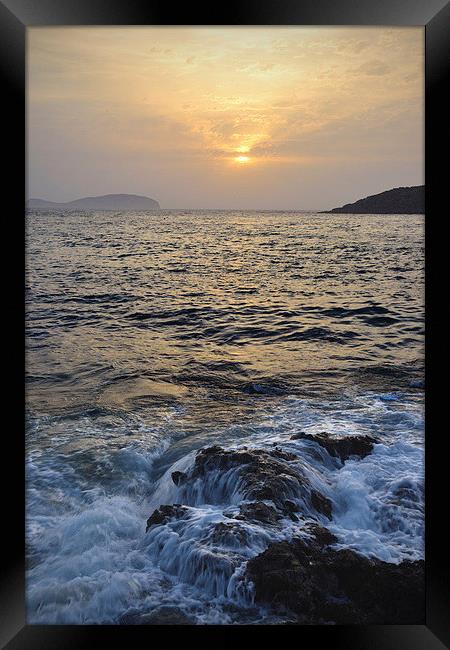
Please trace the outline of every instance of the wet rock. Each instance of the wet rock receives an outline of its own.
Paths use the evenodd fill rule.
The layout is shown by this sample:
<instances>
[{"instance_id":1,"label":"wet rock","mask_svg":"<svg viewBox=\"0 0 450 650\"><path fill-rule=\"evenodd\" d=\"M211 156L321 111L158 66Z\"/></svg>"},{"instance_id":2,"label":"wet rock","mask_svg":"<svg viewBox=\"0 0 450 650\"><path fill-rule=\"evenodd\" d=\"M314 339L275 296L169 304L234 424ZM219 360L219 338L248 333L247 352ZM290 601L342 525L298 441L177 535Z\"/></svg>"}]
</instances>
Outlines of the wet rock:
<instances>
[{"instance_id":1,"label":"wet rock","mask_svg":"<svg viewBox=\"0 0 450 650\"><path fill-rule=\"evenodd\" d=\"M314 537L316 542L322 547L333 544L333 543L337 542L337 537L326 528L316 523L308 523L306 528Z\"/></svg>"},{"instance_id":2,"label":"wet rock","mask_svg":"<svg viewBox=\"0 0 450 650\"><path fill-rule=\"evenodd\" d=\"M283 509L285 512L294 513L299 511L299 505L294 502L290 500L285 500L283 504Z\"/></svg>"},{"instance_id":3,"label":"wet rock","mask_svg":"<svg viewBox=\"0 0 450 650\"><path fill-rule=\"evenodd\" d=\"M124 625L194 625L195 621L179 608L172 606L163 606L149 613L132 613L122 616L118 623Z\"/></svg>"},{"instance_id":4,"label":"wet rock","mask_svg":"<svg viewBox=\"0 0 450 650\"><path fill-rule=\"evenodd\" d=\"M235 523L219 522L214 528L210 537L210 541L213 543L234 548L239 546L246 546L248 542L248 538L247 531L241 526Z\"/></svg>"},{"instance_id":5,"label":"wet rock","mask_svg":"<svg viewBox=\"0 0 450 650\"><path fill-rule=\"evenodd\" d=\"M325 515L330 520L332 516L332 504L330 500L319 492L315 490L311 490L311 503L315 510L320 513Z\"/></svg>"},{"instance_id":6,"label":"wet rock","mask_svg":"<svg viewBox=\"0 0 450 650\"><path fill-rule=\"evenodd\" d=\"M255 602L269 604L276 610L296 613L298 623L309 624L335 623L342 624L422 624L424 620L424 563L405 561L398 565L364 557L350 550L336 550L327 546L331 539L324 529L316 529L314 540L296 538L290 541L272 543L265 551L248 562L246 575L255 585Z\"/></svg>"},{"instance_id":7,"label":"wet rock","mask_svg":"<svg viewBox=\"0 0 450 650\"><path fill-rule=\"evenodd\" d=\"M154 511L147 521L146 533L154 525L158 525L167 523L170 519L175 518L179 518L185 515L188 510L188 507L178 504L174 504L172 505L163 505Z\"/></svg>"},{"instance_id":8,"label":"wet rock","mask_svg":"<svg viewBox=\"0 0 450 650\"><path fill-rule=\"evenodd\" d=\"M245 503L240 506L239 514L235 517L236 519L273 525L277 525L277 524L281 518L281 516L274 507L268 505L262 502L254 502L250 503Z\"/></svg>"},{"instance_id":9,"label":"wet rock","mask_svg":"<svg viewBox=\"0 0 450 650\"><path fill-rule=\"evenodd\" d=\"M325 432L314 434L301 432L291 436L291 440L297 440L301 439L313 441L320 445L327 450L330 455L337 457L344 461L352 456L356 456L363 458L372 452L373 446L376 441L373 437L356 435L354 436L333 436Z\"/></svg>"},{"instance_id":10,"label":"wet rock","mask_svg":"<svg viewBox=\"0 0 450 650\"><path fill-rule=\"evenodd\" d=\"M226 450L218 445L200 450L197 454L192 468L186 472L172 472L172 479L179 488L178 498L182 503L195 505L200 494L205 503L225 503L237 497L243 500L238 513L234 512L224 515L237 520L259 523L263 525L276 525L284 517L288 517L294 521L305 515L314 517L319 514L331 518L332 506L330 500L312 487L299 462L298 456L278 448L270 449L249 449L244 447L236 450ZM147 523L147 530L154 525L164 524L170 519L184 517L188 509L188 505L162 505L153 512Z\"/></svg>"},{"instance_id":11,"label":"wet rock","mask_svg":"<svg viewBox=\"0 0 450 650\"><path fill-rule=\"evenodd\" d=\"M150 625L191 625L196 624L194 620L183 612L180 608L167 606L161 608L143 616L141 624Z\"/></svg>"},{"instance_id":12,"label":"wet rock","mask_svg":"<svg viewBox=\"0 0 450 650\"><path fill-rule=\"evenodd\" d=\"M284 508L287 500L302 499L307 503L311 503L313 498L321 513L330 513L331 505L327 499L318 493L311 497L312 489L308 480L301 470L298 465L292 466L291 461L298 460L298 456L279 449L268 450L243 448L236 450L225 450L218 445L200 450L197 454L193 468L184 482L185 485L200 478L204 480L208 473L214 471L227 472L237 467L236 481L234 485L246 500L259 502L270 501L283 513L288 514Z\"/></svg>"},{"instance_id":13,"label":"wet rock","mask_svg":"<svg viewBox=\"0 0 450 650\"><path fill-rule=\"evenodd\" d=\"M298 521L299 519L296 513L300 511L299 505L294 502L290 500L284 500L282 507L282 512L293 521Z\"/></svg>"},{"instance_id":14,"label":"wet rock","mask_svg":"<svg viewBox=\"0 0 450 650\"><path fill-rule=\"evenodd\" d=\"M176 472L172 472L171 477L175 485L179 485L186 479L186 475L184 472L178 471L174 471Z\"/></svg>"},{"instance_id":15,"label":"wet rock","mask_svg":"<svg viewBox=\"0 0 450 650\"><path fill-rule=\"evenodd\" d=\"M245 446L238 450L226 450L217 445L205 448L197 452L194 468L191 473L191 478L203 477L207 472L215 469L222 470L226 470L255 461L257 457L256 450L248 450Z\"/></svg>"},{"instance_id":16,"label":"wet rock","mask_svg":"<svg viewBox=\"0 0 450 650\"><path fill-rule=\"evenodd\" d=\"M274 448L274 449L270 451L270 455L274 457L289 461L296 460L299 458L294 453L287 452L277 447Z\"/></svg>"}]
</instances>

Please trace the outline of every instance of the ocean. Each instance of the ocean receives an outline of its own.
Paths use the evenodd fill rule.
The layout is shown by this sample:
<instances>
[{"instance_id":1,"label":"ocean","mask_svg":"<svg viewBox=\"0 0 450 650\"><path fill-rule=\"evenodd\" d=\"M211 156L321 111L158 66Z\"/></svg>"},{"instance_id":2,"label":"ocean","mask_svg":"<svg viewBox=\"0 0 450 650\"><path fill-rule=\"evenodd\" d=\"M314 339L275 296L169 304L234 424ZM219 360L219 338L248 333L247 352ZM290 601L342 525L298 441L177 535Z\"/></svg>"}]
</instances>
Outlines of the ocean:
<instances>
[{"instance_id":1,"label":"ocean","mask_svg":"<svg viewBox=\"0 0 450 650\"><path fill-rule=\"evenodd\" d=\"M156 212L29 212L26 216L26 449L27 623L42 624L117 624L160 613L196 624L279 624L290 620L290 615L259 601L246 571L247 563L275 542L304 536L312 522L327 528L336 538L333 546L393 564L424 558L424 217L420 215L357 215L251 211L166 211ZM242 503L274 504L273 497L253 485L263 465L286 473L276 489L297 514L289 516L281 508L275 519L243 516ZM371 436L375 441L370 453L338 459L317 442L322 432L329 436ZM309 493L291 479L298 472ZM310 495L321 494L322 508Z\"/></svg>"}]
</instances>

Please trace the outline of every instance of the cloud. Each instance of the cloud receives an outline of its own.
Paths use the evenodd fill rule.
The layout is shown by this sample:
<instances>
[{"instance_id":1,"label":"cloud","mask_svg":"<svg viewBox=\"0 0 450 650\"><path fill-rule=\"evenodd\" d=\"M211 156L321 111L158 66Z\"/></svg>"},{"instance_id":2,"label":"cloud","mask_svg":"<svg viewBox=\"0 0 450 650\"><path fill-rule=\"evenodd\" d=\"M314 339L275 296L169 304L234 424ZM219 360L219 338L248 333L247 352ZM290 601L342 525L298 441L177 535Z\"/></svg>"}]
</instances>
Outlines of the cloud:
<instances>
[{"instance_id":1,"label":"cloud","mask_svg":"<svg viewBox=\"0 0 450 650\"><path fill-rule=\"evenodd\" d=\"M214 191L218 206L225 205L237 184L247 182L246 197L258 203L270 185L272 205L286 206L287 198L295 208L295 188L287 190L286 183L300 173L309 179L309 191L303 184L300 203L323 182L326 194L320 193L317 200L331 201L341 193L341 170L353 168L356 175L362 163L379 164L379 177L383 179L389 170L414 169L416 178L422 171L423 69L423 30L419 28L165 28L152 27L90 28L29 28L28 93L29 191L48 198L65 199L61 188L73 198L75 188L89 187L89 193L105 193L105 184L123 187L124 178L137 193L145 193L149 177L159 184L154 191L164 204L175 205L171 197L177 197L181 205L198 205L194 194L202 195L206 184L213 203ZM237 151L246 149L253 162L244 169L229 164Z\"/></svg>"},{"instance_id":2,"label":"cloud","mask_svg":"<svg viewBox=\"0 0 450 650\"><path fill-rule=\"evenodd\" d=\"M383 61L368 61L360 65L356 70L370 76L379 76L388 74L391 70L391 66Z\"/></svg>"}]
</instances>

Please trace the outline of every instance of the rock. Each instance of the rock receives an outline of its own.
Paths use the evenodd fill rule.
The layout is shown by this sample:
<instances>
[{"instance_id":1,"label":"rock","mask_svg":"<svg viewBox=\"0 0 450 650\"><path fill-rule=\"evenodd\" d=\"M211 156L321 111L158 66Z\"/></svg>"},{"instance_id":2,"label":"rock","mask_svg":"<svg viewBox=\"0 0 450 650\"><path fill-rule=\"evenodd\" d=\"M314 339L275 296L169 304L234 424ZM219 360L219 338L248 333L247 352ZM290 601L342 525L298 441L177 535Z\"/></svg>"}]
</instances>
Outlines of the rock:
<instances>
[{"instance_id":1,"label":"rock","mask_svg":"<svg viewBox=\"0 0 450 650\"><path fill-rule=\"evenodd\" d=\"M179 488L178 499L184 503L197 503L199 489L204 489L203 497L206 503L220 503L227 502L230 496L240 495L243 501L237 514L235 508L231 514L223 514L233 520L252 522L270 526L277 526L284 516L296 522L303 516L314 517L319 514L331 518L332 505L330 500L312 487L299 462L299 457L277 447L271 450L242 448L235 450L226 450L219 446L201 449L197 454L192 468L186 472L172 472L172 479ZM174 504L161 506L153 512L147 522L147 532L152 526L164 524L171 519L184 517L189 509L187 505ZM229 525L224 523L218 527L212 542L222 543L221 536L227 535L227 545L236 546L232 536L241 535L240 531L234 530L229 526L236 526L236 521Z\"/></svg>"},{"instance_id":2,"label":"rock","mask_svg":"<svg viewBox=\"0 0 450 650\"><path fill-rule=\"evenodd\" d=\"M205 480L209 472L228 472L234 468L238 470L235 483L244 499L256 502L271 501L280 512L288 515L292 514L292 509L286 508L286 504L294 499L299 499L310 504L321 513L330 516L331 510L331 504L327 498L317 492L312 495L313 491L309 482L298 465L293 466L290 462L298 460L298 456L276 448L272 450L243 448L236 450L225 450L218 445L200 450L197 454L193 469L188 473L182 484L187 486L190 482L199 479Z\"/></svg>"},{"instance_id":3,"label":"rock","mask_svg":"<svg viewBox=\"0 0 450 650\"><path fill-rule=\"evenodd\" d=\"M171 477L175 485L179 485L186 479L186 475L184 472L178 471L174 471L176 472L172 472Z\"/></svg>"},{"instance_id":4,"label":"rock","mask_svg":"<svg viewBox=\"0 0 450 650\"><path fill-rule=\"evenodd\" d=\"M295 454L284 451L281 449L277 447L274 448L274 449L270 451L270 455L274 457L289 461L295 460L299 459L298 458Z\"/></svg>"},{"instance_id":5,"label":"rock","mask_svg":"<svg viewBox=\"0 0 450 650\"><path fill-rule=\"evenodd\" d=\"M169 520L173 518L179 518L185 515L188 510L186 506L178 504L171 505L163 505L154 511L147 521L146 533L153 525L165 524Z\"/></svg>"},{"instance_id":6,"label":"rock","mask_svg":"<svg viewBox=\"0 0 450 650\"><path fill-rule=\"evenodd\" d=\"M247 563L246 576L255 585L255 602L272 606L275 610L290 611L296 614L298 623L309 624L335 623L342 624L422 624L424 620L424 565L422 561L413 562L405 561L398 565L367 558L351 550L335 550L326 545L335 538L321 527L313 531L314 539L310 540L295 538L289 542L285 541L272 543L265 551Z\"/></svg>"},{"instance_id":7,"label":"rock","mask_svg":"<svg viewBox=\"0 0 450 650\"><path fill-rule=\"evenodd\" d=\"M244 447L238 450L225 450L216 444L215 446L204 448L197 452L194 466L190 478L204 477L205 474L213 469L226 470L255 461L255 450L249 451Z\"/></svg>"},{"instance_id":8,"label":"rock","mask_svg":"<svg viewBox=\"0 0 450 650\"><path fill-rule=\"evenodd\" d=\"M337 537L333 534L326 528L315 523L309 523L306 527L308 531L314 536L315 540L321 547L333 544L333 543L337 542Z\"/></svg>"},{"instance_id":9,"label":"rock","mask_svg":"<svg viewBox=\"0 0 450 650\"><path fill-rule=\"evenodd\" d=\"M176 607L164 606L155 611L145 615L141 618L143 619L141 624L150 625L191 625L196 624L194 620L184 613L181 609Z\"/></svg>"},{"instance_id":10,"label":"rock","mask_svg":"<svg viewBox=\"0 0 450 650\"><path fill-rule=\"evenodd\" d=\"M195 621L182 611L180 608L172 606L163 606L149 613L137 613L125 614L119 621L120 624L125 625L194 625Z\"/></svg>"},{"instance_id":11,"label":"rock","mask_svg":"<svg viewBox=\"0 0 450 650\"><path fill-rule=\"evenodd\" d=\"M324 514L329 520L332 516L332 504L330 500L319 492L315 490L311 490L311 503L315 510L320 513Z\"/></svg>"},{"instance_id":12,"label":"rock","mask_svg":"<svg viewBox=\"0 0 450 650\"><path fill-rule=\"evenodd\" d=\"M373 437L356 435L354 436L332 436L326 432L311 434L302 432L292 435L290 440L296 440L301 439L313 441L325 448L331 456L339 457L343 461L347 460L349 457L354 456L364 457L372 452L373 446L376 441Z\"/></svg>"},{"instance_id":13,"label":"rock","mask_svg":"<svg viewBox=\"0 0 450 650\"><path fill-rule=\"evenodd\" d=\"M287 516L293 521L299 521L299 517L294 513L299 513L300 509L299 505L294 502L290 500L284 500L282 509L283 513Z\"/></svg>"},{"instance_id":14,"label":"rock","mask_svg":"<svg viewBox=\"0 0 450 650\"><path fill-rule=\"evenodd\" d=\"M277 524L281 518L281 516L274 507L267 505L262 502L254 502L250 503L245 503L240 506L239 514L235 518L239 520L243 520L257 522L272 525L277 525Z\"/></svg>"},{"instance_id":15,"label":"rock","mask_svg":"<svg viewBox=\"0 0 450 650\"><path fill-rule=\"evenodd\" d=\"M285 500L283 505L283 509L285 512L294 513L299 511L299 506L294 502L290 500Z\"/></svg>"},{"instance_id":16,"label":"rock","mask_svg":"<svg viewBox=\"0 0 450 650\"><path fill-rule=\"evenodd\" d=\"M425 210L425 185L420 186L400 187L387 190L383 192L360 199L355 202L331 210L330 213L363 214L424 214Z\"/></svg>"},{"instance_id":17,"label":"rock","mask_svg":"<svg viewBox=\"0 0 450 650\"><path fill-rule=\"evenodd\" d=\"M248 546L248 538L247 531L241 526L233 522L220 522L215 525L209 540L213 543L228 547L235 548L241 546Z\"/></svg>"}]
</instances>

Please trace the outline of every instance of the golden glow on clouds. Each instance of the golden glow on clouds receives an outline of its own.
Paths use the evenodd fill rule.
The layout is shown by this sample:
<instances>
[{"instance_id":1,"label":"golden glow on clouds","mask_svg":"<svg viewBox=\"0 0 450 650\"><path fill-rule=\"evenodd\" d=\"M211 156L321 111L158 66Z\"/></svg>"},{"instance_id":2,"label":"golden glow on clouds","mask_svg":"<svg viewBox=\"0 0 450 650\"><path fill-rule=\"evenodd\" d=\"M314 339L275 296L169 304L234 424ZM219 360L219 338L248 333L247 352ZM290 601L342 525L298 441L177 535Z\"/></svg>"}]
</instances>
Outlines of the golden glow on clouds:
<instances>
[{"instance_id":1,"label":"golden glow on clouds","mask_svg":"<svg viewBox=\"0 0 450 650\"><path fill-rule=\"evenodd\" d=\"M172 206L193 204L196 189L210 194L210 203L220 206L227 196L252 203L270 189L276 206L289 195L303 207L311 207L314 196L321 200L328 192L332 206L341 196L351 199L339 178L344 172L348 178L366 165L372 181L379 170L380 192L389 177L394 185L410 178L412 185L419 180L422 158L423 80L423 28L158 28L154 27L108 28L51 28L28 29L28 95L30 192L61 199L96 191L149 191L148 184L162 204ZM290 186L300 174L309 183L296 198ZM238 175L233 172L238 166L247 167L245 187L236 185ZM326 184L327 192L316 190Z\"/></svg>"}]
</instances>

